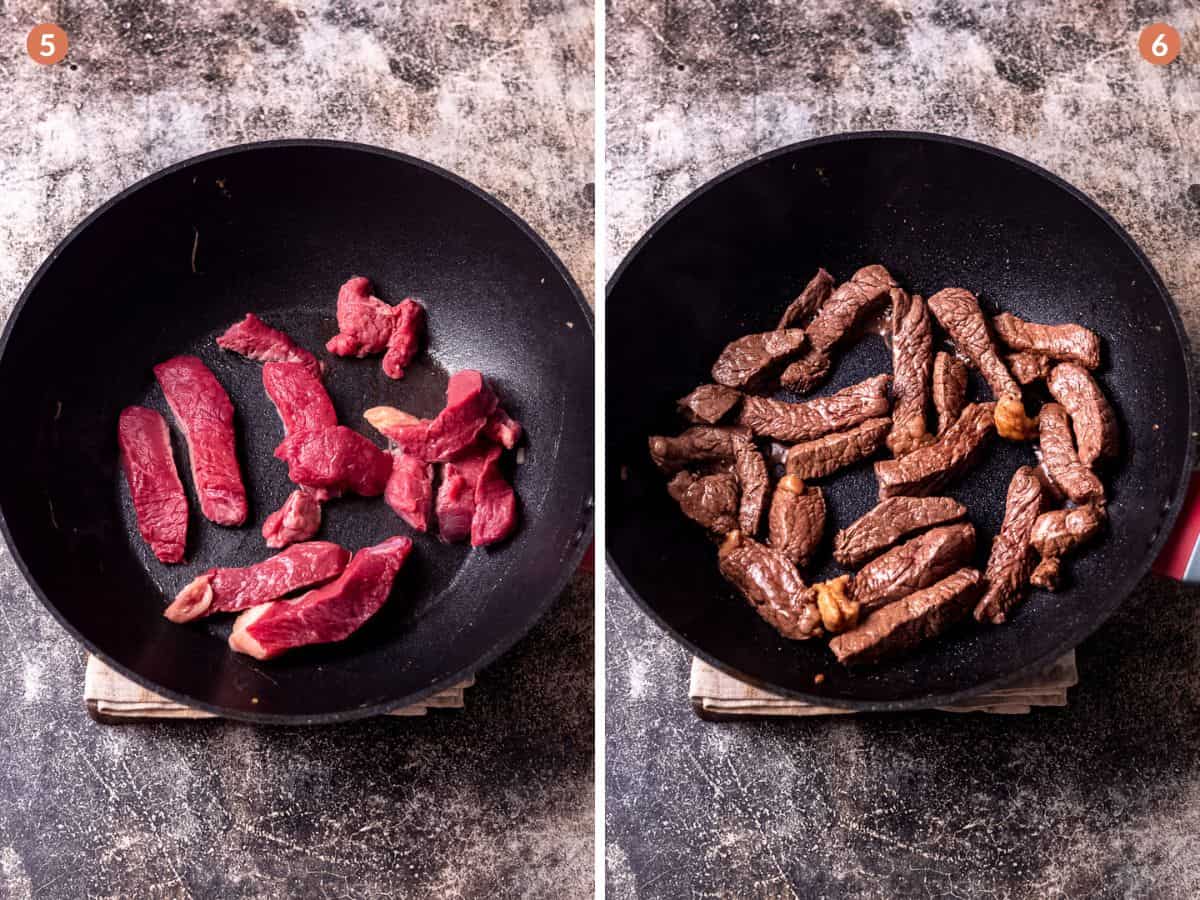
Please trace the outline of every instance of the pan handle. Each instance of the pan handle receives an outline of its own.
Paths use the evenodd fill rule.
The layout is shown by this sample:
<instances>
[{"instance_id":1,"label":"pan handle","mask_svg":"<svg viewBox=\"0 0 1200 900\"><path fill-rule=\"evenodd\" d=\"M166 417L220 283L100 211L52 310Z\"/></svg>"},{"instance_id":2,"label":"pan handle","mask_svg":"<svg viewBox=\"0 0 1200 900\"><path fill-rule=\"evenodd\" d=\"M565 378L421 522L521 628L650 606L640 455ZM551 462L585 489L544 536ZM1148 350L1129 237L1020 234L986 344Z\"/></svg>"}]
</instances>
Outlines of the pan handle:
<instances>
[{"instance_id":1,"label":"pan handle","mask_svg":"<svg viewBox=\"0 0 1200 900\"><path fill-rule=\"evenodd\" d=\"M1152 572L1187 583L1200 583L1200 469L1192 474L1184 501L1167 542L1152 566Z\"/></svg>"}]
</instances>

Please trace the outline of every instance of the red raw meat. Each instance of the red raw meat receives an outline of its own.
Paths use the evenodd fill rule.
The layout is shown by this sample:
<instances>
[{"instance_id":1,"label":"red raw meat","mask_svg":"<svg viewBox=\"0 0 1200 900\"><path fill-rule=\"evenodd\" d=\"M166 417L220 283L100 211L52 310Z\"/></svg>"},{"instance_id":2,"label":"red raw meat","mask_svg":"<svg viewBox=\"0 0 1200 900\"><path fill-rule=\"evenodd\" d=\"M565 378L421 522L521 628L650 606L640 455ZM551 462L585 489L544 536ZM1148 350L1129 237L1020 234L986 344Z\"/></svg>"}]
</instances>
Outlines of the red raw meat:
<instances>
[{"instance_id":1,"label":"red raw meat","mask_svg":"<svg viewBox=\"0 0 1200 900\"><path fill-rule=\"evenodd\" d=\"M339 333L328 341L326 347L332 353L339 356L353 356L361 358L384 351L394 330L395 309L371 294L371 281L365 277L355 276L340 287L337 302L337 318Z\"/></svg>"},{"instance_id":2,"label":"red raw meat","mask_svg":"<svg viewBox=\"0 0 1200 900\"><path fill-rule=\"evenodd\" d=\"M503 408L497 407L488 420L483 432L484 436L510 450L514 448L519 441L523 433L523 428L519 422L511 418Z\"/></svg>"},{"instance_id":3,"label":"red raw meat","mask_svg":"<svg viewBox=\"0 0 1200 900\"><path fill-rule=\"evenodd\" d=\"M336 426L319 431L304 431L291 434L276 448L274 456L288 463L290 480L303 487L338 492L350 490L363 496L377 496L383 493L392 469L392 457L363 436L344 426Z\"/></svg>"},{"instance_id":4,"label":"red raw meat","mask_svg":"<svg viewBox=\"0 0 1200 900\"><path fill-rule=\"evenodd\" d=\"M440 537L447 542L457 542L470 537L472 546L482 546L500 541L511 533L516 523L516 500L514 491L504 478L499 467L501 448L497 445L480 442L469 448L444 465L443 478L437 497L437 513Z\"/></svg>"},{"instance_id":5,"label":"red raw meat","mask_svg":"<svg viewBox=\"0 0 1200 900\"><path fill-rule=\"evenodd\" d=\"M188 511L186 496L175 466L166 422L158 412L144 407L132 406L123 410L119 417L118 435L122 465L128 482L140 533L158 560L164 563L176 563L183 560L185 551Z\"/></svg>"},{"instance_id":6,"label":"red raw meat","mask_svg":"<svg viewBox=\"0 0 1200 900\"><path fill-rule=\"evenodd\" d=\"M412 548L412 542L408 537L394 536L375 546L358 551L341 575L334 581L294 599L275 601L247 610L236 619L228 643L233 650L266 660L296 647L343 640L355 631L382 607L390 594L394 580Z\"/></svg>"},{"instance_id":7,"label":"red raw meat","mask_svg":"<svg viewBox=\"0 0 1200 900\"><path fill-rule=\"evenodd\" d=\"M310 490L299 488L292 493L282 507L268 516L262 527L262 533L268 547L281 548L294 543L310 539L319 530L322 518L321 500Z\"/></svg>"},{"instance_id":8,"label":"red raw meat","mask_svg":"<svg viewBox=\"0 0 1200 900\"><path fill-rule=\"evenodd\" d=\"M188 584L165 610L164 615L173 622L181 623L219 612L234 612L281 598L299 589L321 584L335 578L346 568L351 556L348 551L334 543L317 541L298 544L264 561L248 567L211 569Z\"/></svg>"},{"instance_id":9,"label":"red raw meat","mask_svg":"<svg viewBox=\"0 0 1200 900\"><path fill-rule=\"evenodd\" d=\"M271 362L264 365L262 375L264 388L275 406L284 426L285 436L301 431L317 431L337 426L337 415L329 396L320 380L304 367L295 363Z\"/></svg>"},{"instance_id":10,"label":"red raw meat","mask_svg":"<svg viewBox=\"0 0 1200 900\"><path fill-rule=\"evenodd\" d=\"M404 370L418 353L420 340L425 328L425 312L423 307L413 299L407 297L394 310L394 326L387 342L387 350L382 361L382 367L385 374L392 379L401 379L404 375Z\"/></svg>"},{"instance_id":11,"label":"red raw meat","mask_svg":"<svg viewBox=\"0 0 1200 900\"><path fill-rule=\"evenodd\" d=\"M298 345L285 333L268 325L251 312L243 320L229 327L217 340L217 344L223 349L238 353L258 362L288 362L303 365L313 377L319 379L322 375L322 366L313 354Z\"/></svg>"},{"instance_id":12,"label":"red raw meat","mask_svg":"<svg viewBox=\"0 0 1200 900\"><path fill-rule=\"evenodd\" d=\"M517 520L515 492L504 478L499 466L499 448L493 446L485 457L484 464L475 489L475 509L471 524L471 543L473 547L485 546L503 540L514 530Z\"/></svg>"},{"instance_id":13,"label":"red raw meat","mask_svg":"<svg viewBox=\"0 0 1200 900\"><path fill-rule=\"evenodd\" d=\"M384 407L368 410L367 419L406 452L426 461L446 461L473 443L497 408L498 400L478 371L464 370L452 376L447 386L447 405L434 420L419 420L399 411Z\"/></svg>"},{"instance_id":14,"label":"red raw meat","mask_svg":"<svg viewBox=\"0 0 1200 900\"><path fill-rule=\"evenodd\" d=\"M472 520L475 512L474 484L459 471L453 464L447 463L444 468L436 499L436 513L440 538L443 542L454 543L465 540L470 536Z\"/></svg>"},{"instance_id":15,"label":"red raw meat","mask_svg":"<svg viewBox=\"0 0 1200 900\"><path fill-rule=\"evenodd\" d=\"M233 423L234 406L215 375L195 356L178 356L154 367L155 374L170 407L187 440L193 480L203 514L216 524L234 526L242 524L247 517L248 507L236 453L236 442Z\"/></svg>"},{"instance_id":16,"label":"red raw meat","mask_svg":"<svg viewBox=\"0 0 1200 900\"><path fill-rule=\"evenodd\" d=\"M384 497L388 505L413 528L423 532L427 531L429 518L433 503L433 465L397 450L393 454L393 467L386 486Z\"/></svg>"}]
</instances>

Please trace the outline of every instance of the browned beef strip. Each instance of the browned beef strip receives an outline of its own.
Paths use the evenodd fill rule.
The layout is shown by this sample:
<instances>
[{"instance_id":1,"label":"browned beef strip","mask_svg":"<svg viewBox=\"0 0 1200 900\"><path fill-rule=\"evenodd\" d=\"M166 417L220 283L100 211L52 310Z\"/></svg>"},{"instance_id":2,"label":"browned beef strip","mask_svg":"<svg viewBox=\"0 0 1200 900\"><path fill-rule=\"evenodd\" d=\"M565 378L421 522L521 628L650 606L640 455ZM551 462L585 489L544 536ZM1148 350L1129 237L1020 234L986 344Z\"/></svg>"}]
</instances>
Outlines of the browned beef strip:
<instances>
[{"instance_id":1,"label":"browned beef strip","mask_svg":"<svg viewBox=\"0 0 1200 900\"><path fill-rule=\"evenodd\" d=\"M1022 351L1006 355L1005 360L1014 378L1022 385L1027 385L1048 378L1052 366L1052 362L1049 357L1030 351Z\"/></svg>"},{"instance_id":2,"label":"browned beef strip","mask_svg":"<svg viewBox=\"0 0 1200 900\"><path fill-rule=\"evenodd\" d=\"M734 463L737 442L749 442L750 432L746 429L734 427L694 426L675 437L655 436L649 437L649 448L652 459L659 468L669 475L696 463L711 462Z\"/></svg>"},{"instance_id":3,"label":"browned beef strip","mask_svg":"<svg viewBox=\"0 0 1200 900\"><path fill-rule=\"evenodd\" d=\"M723 385L707 384L698 387L677 402L683 416L691 422L714 425L718 423L733 410L742 399L741 391Z\"/></svg>"},{"instance_id":4,"label":"browned beef strip","mask_svg":"<svg viewBox=\"0 0 1200 900\"><path fill-rule=\"evenodd\" d=\"M1029 581L1036 586L1049 590L1058 590L1062 558L1093 538L1100 530L1106 516L1100 507L1090 504L1072 509L1061 509L1043 513L1035 522L1031 533L1030 544L1041 558Z\"/></svg>"},{"instance_id":5,"label":"browned beef strip","mask_svg":"<svg viewBox=\"0 0 1200 900\"><path fill-rule=\"evenodd\" d=\"M892 350L894 381L893 392L895 399L892 430L888 438L888 446L896 457L904 455L929 440L925 415L929 401L932 364L932 341L930 319L925 301L918 295L910 296L900 288L891 291L892 301Z\"/></svg>"},{"instance_id":6,"label":"browned beef strip","mask_svg":"<svg viewBox=\"0 0 1200 900\"><path fill-rule=\"evenodd\" d=\"M1023 465L1014 472L1007 493L1005 514L1000 531L993 541L985 573L986 589L974 612L976 620L1000 624L1006 620L1008 611L1022 599L1035 561L1035 555L1029 542L1034 524L1046 507L1046 495L1036 469Z\"/></svg>"},{"instance_id":7,"label":"browned beef strip","mask_svg":"<svg viewBox=\"0 0 1200 900\"><path fill-rule=\"evenodd\" d=\"M799 328L746 335L728 344L712 368L713 381L725 386L750 390L756 389L770 379L788 358L793 355L805 344L805 332Z\"/></svg>"},{"instance_id":8,"label":"browned beef strip","mask_svg":"<svg viewBox=\"0 0 1200 900\"><path fill-rule=\"evenodd\" d=\"M755 434L786 442L806 441L833 432L847 429L868 419L887 415L890 407L887 391L892 376L881 374L825 397L820 397L801 403L791 403L758 396L746 396L737 423L749 428Z\"/></svg>"},{"instance_id":9,"label":"browned beef strip","mask_svg":"<svg viewBox=\"0 0 1200 900\"><path fill-rule=\"evenodd\" d=\"M1052 486L1076 504L1104 501L1104 489L1102 483L1092 470L1081 462L1076 451L1066 410L1058 403L1048 403L1043 405L1039 414L1039 434L1042 468Z\"/></svg>"},{"instance_id":10,"label":"browned beef strip","mask_svg":"<svg viewBox=\"0 0 1200 900\"><path fill-rule=\"evenodd\" d=\"M1050 392L1070 416L1081 462L1090 468L1098 458L1111 458L1117 454L1119 445L1118 427L1114 413L1098 384L1084 368L1074 363L1061 363L1053 369L1047 382Z\"/></svg>"},{"instance_id":11,"label":"browned beef strip","mask_svg":"<svg viewBox=\"0 0 1200 900\"><path fill-rule=\"evenodd\" d=\"M723 535L738 528L739 494L738 479L730 472L699 476L685 470L676 474L668 484L668 492L679 504L685 515L715 534Z\"/></svg>"},{"instance_id":12,"label":"browned beef strip","mask_svg":"<svg viewBox=\"0 0 1200 900\"><path fill-rule=\"evenodd\" d=\"M937 434L941 435L958 420L965 406L968 383L968 375L966 367L962 361L952 354L939 351L934 362L932 380L932 399L938 417Z\"/></svg>"},{"instance_id":13,"label":"browned beef strip","mask_svg":"<svg viewBox=\"0 0 1200 900\"><path fill-rule=\"evenodd\" d=\"M865 565L853 578L851 599L860 604L863 613L883 606L937 581L958 568L968 563L975 550L975 528L968 522L934 528L897 546Z\"/></svg>"},{"instance_id":14,"label":"browned beef strip","mask_svg":"<svg viewBox=\"0 0 1200 900\"><path fill-rule=\"evenodd\" d=\"M879 488L880 500L895 496L927 496L939 490L949 482L965 473L975 462L987 438L995 430L994 417L995 403L969 404L955 423L932 443L921 447L899 459L883 460L875 464L875 473Z\"/></svg>"},{"instance_id":15,"label":"browned beef strip","mask_svg":"<svg viewBox=\"0 0 1200 900\"><path fill-rule=\"evenodd\" d=\"M893 545L903 537L930 527L956 521L966 516L967 508L950 497L895 497L884 500L852 524L837 533L834 540L834 559L845 568L855 568Z\"/></svg>"},{"instance_id":16,"label":"browned beef strip","mask_svg":"<svg viewBox=\"0 0 1200 900\"><path fill-rule=\"evenodd\" d=\"M784 386L803 392L811 391L825 379L830 369L832 349L864 319L867 312L886 298L897 285L883 266L871 265L858 270L849 281L839 286L822 306L807 330L809 346L801 356L784 370L780 380Z\"/></svg>"},{"instance_id":17,"label":"browned beef strip","mask_svg":"<svg viewBox=\"0 0 1200 900\"><path fill-rule=\"evenodd\" d=\"M826 506L820 488L806 484L798 477L789 475L781 479L775 488L768 516L769 544L780 551L794 564L802 568L807 566L823 535L826 516Z\"/></svg>"},{"instance_id":18,"label":"browned beef strip","mask_svg":"<svg viewBox=\"0 0 1200 900\"><path fill-rule=\"evenodd\" d=\"M1048 325L1028 322L1006 312L993 317L992 323L995 333L1002 343L1015 351L1030 351L1060 361L1075 362L1089 369L1099 367L1101 351L1099 337L1091 330L1075 324Z\"/></svg>"},{"instance_id":19,"label":"browned beef strip","mask_svg":"<svg viewBox=\"0 0 1200 900\"><path fill-rule=\"evenodd\" d=\"M850 665L875 662L910 651L922 642L938 635L967 616L981 588L982 578L978 570L963 568L932 585L873 612L855 628L834 637L828 645L841 664Z\"/></svg>"},{"instance_id":20,"label":"browned beef strip","mask_svg":"<svg viewBox=\"0 0 1200 900\"><path fill-rule=\"evenodd\" d=\"M983 375L997 400L1005 396L1020 396L1020 389L998 355L989 333L987 323L976 298L971 292L961 288L945 288L927 299L929 308L940 324L948 333L958 349Z\"/></svg>"},{"instance_id":21,"label":"browned beef strip","mask_svg":"<svg viewBox=\"0 0 1200 900\"><path fill-rule=\"evenodd\" d=\"M722 574L751 604L757 612L783 636L790 639L805 639L821 634L821 620L815 602L796 568L780 551L757 542L737 531L731 533L719 550L719 566Z\"/></svg>"},{"instance_id":22,"label":"browned beef strip","mask_svg":"<svg viewBox=\"0 0 1200 900\"><path fill-rule=\"evenodd\" d=\"M741 492L739 511L739 523L741 530L751 537L756 536L760 527L769 489L769 476L765 461L762 455L749 439L735 439L734 470L738 480Z\"/></svg>"},{"instance_id":23,"label":"browned beef strip","mask_svg":"<svg viewBox=\"0 0 1200 900\"><path fill-rule=\"evenodd\" d=\"M890 418L874 418L866 421L846 431L830 434L814 440L795 444L787 452L785 461L787 473L797 476L804 480L819 478L868 458L881 448L890 426Z\"/></svg>"},{"instance_id":24,"label":"browned beef strip","mask_svg":"<svg viewBox=\"0 0 1200 900\"><path fill-rule=\"evenodd\" d=\"M782 316L777 328L782 329L803 326L810 317L814 315L830 296L833 288L833 277L821 267L817 273L808 283L800 294L789 305Z\"/></svg>"}]
</instances>

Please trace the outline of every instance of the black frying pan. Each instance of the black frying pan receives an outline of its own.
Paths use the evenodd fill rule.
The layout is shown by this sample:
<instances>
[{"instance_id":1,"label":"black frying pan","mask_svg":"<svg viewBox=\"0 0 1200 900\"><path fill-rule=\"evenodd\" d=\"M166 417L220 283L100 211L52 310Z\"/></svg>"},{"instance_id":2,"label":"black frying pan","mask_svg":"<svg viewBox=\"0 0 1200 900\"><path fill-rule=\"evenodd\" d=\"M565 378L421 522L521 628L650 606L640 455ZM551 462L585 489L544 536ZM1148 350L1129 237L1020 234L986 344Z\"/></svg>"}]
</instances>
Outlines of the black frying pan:
<instances>
[{"instance_id":1,"label":"black frying pan","mask_svg":"<svg viewBox=\"0 0 1200 900\"><path fill-rule=\"evenodd\" d=\"M253 721L300 723L352 719L408 704L480 669L523 635L560 591L588 544L592 520L593 358L591 314L578 289L549 248L511 211L462 179L411 157L365 146L321 141L281 141L226 149L176 165L133 186L93 214L68 236L35 275L8 322L0 349L0 522L9 546L36 593L65 627L101 658L154 691L201 709ZM214 338L248 310L257 312L330 363L327 384L342 422L371 435L360 413L382 402L431 416L442 406L448 373L468 366L485 372L527 431L524 464L511 467L523 521L515 536L498 547L474 551L420 536L388 605L351 639L261 663L227 650L228 619L180 627L161 618L164 603L199 572L213 565L247 565L268 555L258 527L290 492L284 465L271 457L282 429L261 385L261 366L217 349ZM178 353L196 353L211 366L236 403L240 453L251 502L251 522L237 530L213 526L199 515L177 430L177 459L192 501L187 564L173 567L156 563L138 535L118 461L115 421L122 406L140 402L167 413L151 365ZM385 300L419 295L428 305L429 347L401 382L383 376L379 359L340 360L323 351L334 330L337 287L352 274L368 274ZM347 498L328 504L321 536L355 549L410 530L380 499Z\"/></svg>"},{"instance_id":2,"label":"black frying pan","mask_svg":"<svg viewBox=\"0 0 1200 900\"><path fill-rule=\"evenodd\" d=\"M1188 348L1180 317L1151 265L1124 231L1093 202L1058 178L1012 155L966 141L925 134L865 133L810 140L753 160L703 186L658 222L631 252L610 283L607 305L607 540L612 568L633 597L690 651L740 678L790 695L856 709L900 709L951 702L1039 669L1083 640L1109 616L1147 571L1171 528L1192 466L1193 410ZM986 307L1045 322L1077 321L1099 332L1106 346L1100 381L1120 412L1124 460L1104 475L1111 497L1109 534L1069 564L1070 587L1056 594L1037 592L1001 627L965 627L890 665L847 671L836 663L822 641L792 642L780 638L719 576L714 545L681 515L647 456L647 435L681 431L673 401L703 381L722 347L738 335L773 328L782 309L821 265L842 281L862 264L883 263L904 286L926 296L949 284L974 289ZM981 566L1002 517L1006 487L1016 466L1035 461L1030 447L996 441L985 462L950 491L968 505L981 536L977 564ZM813 580L834 574L828 551L831 534L874 506L877 489L869 463L823 480L829 509L824 555L810 575ZM890 350L872 335L842 355L824 394L891 368Z\"/></svg>"}]
</instances>

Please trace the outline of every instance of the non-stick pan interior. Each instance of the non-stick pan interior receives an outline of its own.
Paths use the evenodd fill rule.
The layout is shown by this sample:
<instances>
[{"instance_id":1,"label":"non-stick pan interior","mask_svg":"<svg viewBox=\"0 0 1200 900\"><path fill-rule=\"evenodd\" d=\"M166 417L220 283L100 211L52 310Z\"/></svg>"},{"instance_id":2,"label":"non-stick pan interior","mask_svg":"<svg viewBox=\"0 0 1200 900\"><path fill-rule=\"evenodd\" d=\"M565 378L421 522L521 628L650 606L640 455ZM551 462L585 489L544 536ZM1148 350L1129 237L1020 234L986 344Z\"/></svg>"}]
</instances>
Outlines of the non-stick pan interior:
<instances>
[{"instance_id":1,"label":"non-stick pan interior","mask_svg":"<svg viewBox=\"0 0 1200 900\"><path fill-rule=\"evenodd\" d=\"M609 287L606 385L608 547L616 572L647 609L690 648L728 670L777 689L859 706L917 704L979 689L1069 650L1111 613L1147 569L1186 476L1191 426L1187 351L1177 315L1149 265L1110 221L1079 194L1031 166L974 145L926 136L875 135L817 141L768 157L708 186L663 220L631 254ZM709 378L708 369L725 343L743 334L773 328L780 312L821 265L842 281L863 264L882 262L908 290L926 295L951 284L974 290L989 311L1006 310L1039 322L1080 322L1102 335L1105 359L1098 379L1119 410L1124 448L1122 462L1103 473L1110 494L1110 533L1066 566L1070 586L1056 594L1036 591L1004 627L965 626L901 662L850 672L837 665L822 641L788 642L767 626L717 574L715 546L675 506L647 455L646 436L682 430L673 401ZM996 442L985 463L949 491L967 504L980 537L976 563L982 566L1001 519L1007 485L1016 466L1035 462L1032 447ZM869 464L820 480L830 510L823 554L810 576L814 580L838 571L828 560L831 536L876 503L876 484ZM843 355L823 394L891 368L890 349L873 333Z\"/></svg>"},{"instance_id":2,"label":"non-stick pan interior","mask_svg":"<svg viewBox=\"0 0 1200 900\"><path fill-rule=\"evenodd\" d=\"M527 630L571 573L590 525L592 461L592 335L589 312L566 273L542 243L497 204L458 180L404 157L347 145L289 143L241 148L171 170L121 198L69 241L36 280L15 317L0 363L0 409L4 418L0 503L10 540L36 588L60 618L92 647L154 688L230 714L296 720L360 713L410 700L494 657ZM371 405L390 404L427 417L440 409L449 372L480 368L527 430L523 464L509 463L522 508L517 535L495 548L473 550L421 535L387 606L350 640L260 663L227 650L228 621L178 626L164 621L160 611L179 588L208 567L250 564L269 555L258 528L291 492L284 465L271 456L283 430L261 384L261 366L217 349L214 337L250 310L283 329L328 364L327 384L342 422L381 442L360 416ZM159 409L171 420L150 368L176 353L197 353L213 370L234 399L243 470L252 503L248 525L231 530L206 523L192 498L187 564L158 564L140 540L118 464L115 417L124 405L139 403ZM428 309L429 348L401 382L385 378L377 359L337 359L323 350L334 331L337 287L354 273L370 276L385 300L420 297ZM350 497L329 503L320 536L355 549L410 530L381 500ZM191 493L185 451L174 428L182 479Z\"/></svg>"}]
</instances>

